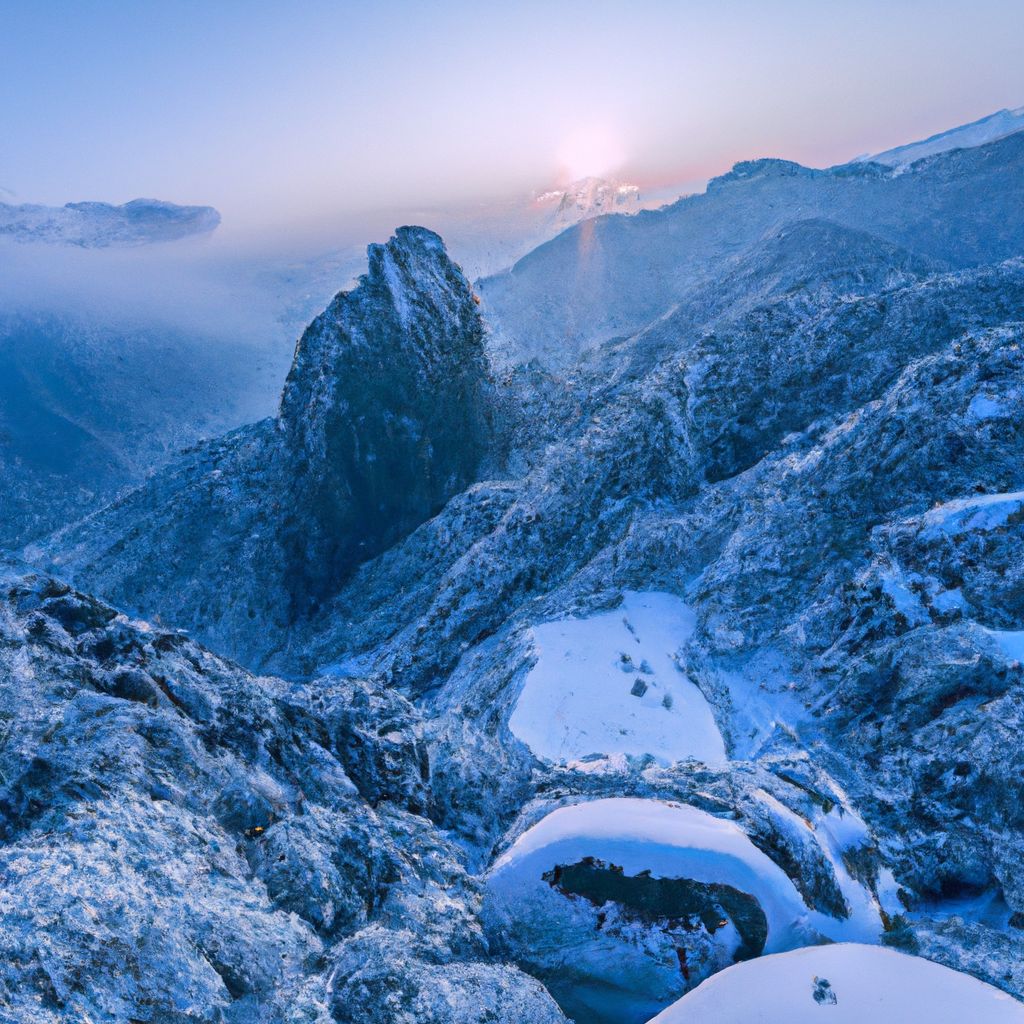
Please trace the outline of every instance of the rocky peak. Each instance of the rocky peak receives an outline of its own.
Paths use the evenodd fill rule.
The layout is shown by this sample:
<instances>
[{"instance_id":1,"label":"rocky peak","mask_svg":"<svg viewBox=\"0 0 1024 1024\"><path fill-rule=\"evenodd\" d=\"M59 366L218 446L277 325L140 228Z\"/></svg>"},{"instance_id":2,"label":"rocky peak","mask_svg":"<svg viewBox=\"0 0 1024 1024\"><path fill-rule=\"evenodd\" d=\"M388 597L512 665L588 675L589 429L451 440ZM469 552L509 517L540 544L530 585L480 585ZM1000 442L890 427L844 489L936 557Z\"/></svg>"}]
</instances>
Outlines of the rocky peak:
<instances>
[{"instance_id":1,"label":"rocky peak","mask_svg":"<svg viewBox=\"0 0 1024 1024\"><path fill-rule=\"evenodd\" d=\"M385 359L402 358L420 365L429 372L452 354L470 355L483 365L482 330L473 293L460 268L449 259L441 237L421 227L400 227L387 243L368 246L368 271L353 290L339 293L324 312L312 322L299 340L281 400L280 421L289 432L307 433L317 416L331 407L352 383L349 371L355 361L364 360L379 368Z\"/></svg>"},{"instance_id":2,"label":"rocky peak","mask_svg":"<svg viewBox=\"0 0 1024 1024\"><path fill-rule=\"evenodd\" d=\"M486 392L488 375L481 322L472 288L448 256L440 236L420 227L402 227L388 243L369 247L369 269L352 292L341 292L301 337L282 398L279 422L295 471L293 508L304 510L287 532L287 548L298 572L294 596L298 602L318 601L357 564L440 510L448 499L472 482L487 442Z\"/></svg>"},{"instance_id":3,"label":"rocky peak","mask_svg":"<svg viewBox=\"0 0 1024 1024\"><path fill-rule=\"evenodd\" d=\"M491 397L481 322L471 287L433 232L411 227L399 229L387 244L370 247L369 270L353 291L340 293L301 336L276 418L249 426L189 451L137 489L60 537L61 563L127 608L189 628L248 664L259 664L283 645L297 622L333 596L355 568L414 530L474 481L488 444ZM111 548L108 536L119 533L136 523L131 543ZM227 589L217 583L229 567L238 581Z\"/></svg>"}]
</instances>

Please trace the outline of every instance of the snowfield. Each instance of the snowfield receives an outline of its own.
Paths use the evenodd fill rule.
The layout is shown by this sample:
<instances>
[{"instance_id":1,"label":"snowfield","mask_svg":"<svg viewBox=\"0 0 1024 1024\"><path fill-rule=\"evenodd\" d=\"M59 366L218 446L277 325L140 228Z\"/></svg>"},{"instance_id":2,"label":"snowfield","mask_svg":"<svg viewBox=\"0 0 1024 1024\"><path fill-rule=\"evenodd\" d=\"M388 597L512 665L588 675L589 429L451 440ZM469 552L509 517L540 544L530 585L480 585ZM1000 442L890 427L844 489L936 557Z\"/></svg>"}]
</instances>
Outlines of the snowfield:
<instances>
[{"instance_id":1,"label":"snowfield","mask_svg":"<svg viewBox=\"0 0 1024 1024\"><path fill-rule=\"evenodd\" d=\"M621 607L586 618L543 623L531 630L537 661L528 674L509 722L510 730L539 757L553 762L568 762L594 754L651 755L664 764L692 759L711 764L726 761L724 743L707 700L685 673L676 654L694 632L695 615L679 597L661 592L626 592Z\"/></svg>"},{"instance_id":2,"label":"snowfield","mask_svg":"<svg viewBox=\"0 0 1024 1024\"><path fill-rule=\"evenodd\" d=\"M803 949L743 962L712 977L653 1019L650 1024L836 1024L1018 1024L1024 1020L1024 1006L1005 993L970 976L917 957L912 957L886 948L853 944L838 944Z\"/></svg>"}]
</instances>

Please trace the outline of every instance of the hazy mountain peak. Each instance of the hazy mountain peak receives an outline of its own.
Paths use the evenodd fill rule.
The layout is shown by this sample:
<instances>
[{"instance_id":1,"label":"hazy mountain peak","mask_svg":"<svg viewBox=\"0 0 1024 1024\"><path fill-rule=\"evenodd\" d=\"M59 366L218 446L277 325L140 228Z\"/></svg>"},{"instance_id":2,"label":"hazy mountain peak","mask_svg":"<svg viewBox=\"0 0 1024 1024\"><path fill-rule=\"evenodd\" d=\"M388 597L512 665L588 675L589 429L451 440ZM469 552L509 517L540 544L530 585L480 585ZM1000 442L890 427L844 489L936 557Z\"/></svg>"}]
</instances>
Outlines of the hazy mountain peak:
<instances>
[{"instance_id":1,"label":"hazy mountain peak","mask_svg":"<svg viewBox=\"0 0 1024 1024\"><path fill-rule=\"evenodd\" d=\"M555 208L555 224L564 227L592 217L610 213L635 213L641 209L640 189L637 185L589 175L562 188L546 190L535 197L535 204L541 208Z\"/></svg>"},{"instance_id":2,"label":"hazy mountain peak","mask_svg":"<svg viewBox=\"0 0 1024 1024\"><path fill-rule=\"evenodd\" d=\"M210 206L183 206L155 199L139 198L120 205L91 201L69 203L60 208L34 204L13 205L0 203L0 237L8 237L20 242L73 245L85 248L138 245L172 240L213 231L220 223L220 213Z\"/></svg>"}]
</instances>

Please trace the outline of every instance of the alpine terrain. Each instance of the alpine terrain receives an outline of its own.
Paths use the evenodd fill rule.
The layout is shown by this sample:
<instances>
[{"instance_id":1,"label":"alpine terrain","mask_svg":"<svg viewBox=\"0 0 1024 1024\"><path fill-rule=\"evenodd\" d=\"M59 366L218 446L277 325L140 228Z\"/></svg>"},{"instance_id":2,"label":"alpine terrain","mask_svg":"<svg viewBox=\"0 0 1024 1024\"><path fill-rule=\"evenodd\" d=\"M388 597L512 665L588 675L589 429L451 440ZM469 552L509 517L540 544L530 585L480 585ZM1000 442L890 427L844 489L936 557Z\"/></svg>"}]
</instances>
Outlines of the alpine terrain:
<instances>
[{"instance_id":1,"label":"alpine terrain","mask_svg":"<svg viewBox=\"0 0 1024 1024\"><path fill-rule=\"evenodd\" d=\"M1024 248L1024 134L1008 111L988 128L821 170L774 158L741 162L698 194L646 211L630 187L593 181L544 200L567 227L504 269L471 283L435 231L408 225L369 249L366 273L305 327L272 416L152 434L189 445L150 459L149 472L119 470L125 449L90 427L87 391L17 405L25 390L0 385L0 440L27 459L44 433L54 468L80 445L101 500L67 501L31 518L53 478L4 468L5 553L0 568L0 1019L27 1024L116 1021L162 1024L744 1024L751 1021L1024 1022ZM22 230L84 234L82 223L20 213ZM105 212L88 237L125 239L124 217ZM0 351L12 373L44 372L13 348Z\"/></svg>"}]
</instances>

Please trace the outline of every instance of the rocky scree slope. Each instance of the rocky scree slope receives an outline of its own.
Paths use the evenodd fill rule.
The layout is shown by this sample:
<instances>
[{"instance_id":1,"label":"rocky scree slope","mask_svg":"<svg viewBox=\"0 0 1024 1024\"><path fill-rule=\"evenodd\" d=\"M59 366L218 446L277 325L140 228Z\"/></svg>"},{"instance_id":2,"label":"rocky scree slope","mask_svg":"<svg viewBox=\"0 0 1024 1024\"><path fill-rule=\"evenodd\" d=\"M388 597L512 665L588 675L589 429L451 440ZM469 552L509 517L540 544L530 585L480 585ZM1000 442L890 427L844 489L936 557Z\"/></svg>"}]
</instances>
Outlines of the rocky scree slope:
<instances>
[{"instance_id":1,"label":"rocky scree slope","mask_svg":"<svg viewBox=\"0 0 1024 1024\"><path fill-rule=\"evenodd\" d=\"M433 798L421 716L401 696L352 679L291 684L250 675L180 635L133 621L58 581L6 562L0 570L0 898L5 909L0 974L0 1018L32 1024L85 1020L196 1022L427 1022L469 1024L530 1021L558 1024L565 1019L538 982L490 956L479 920L480 890L464 870L461 853L425 816Z\"/></svg>"}]
</instances>

